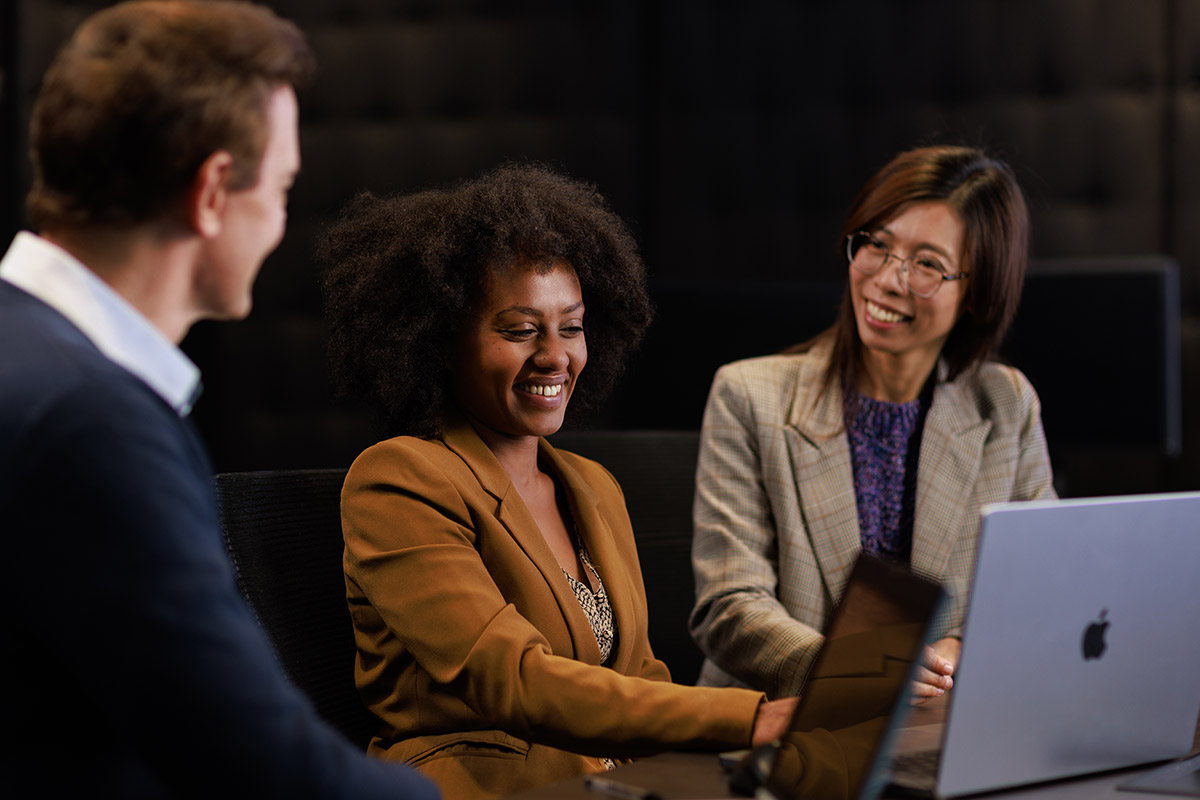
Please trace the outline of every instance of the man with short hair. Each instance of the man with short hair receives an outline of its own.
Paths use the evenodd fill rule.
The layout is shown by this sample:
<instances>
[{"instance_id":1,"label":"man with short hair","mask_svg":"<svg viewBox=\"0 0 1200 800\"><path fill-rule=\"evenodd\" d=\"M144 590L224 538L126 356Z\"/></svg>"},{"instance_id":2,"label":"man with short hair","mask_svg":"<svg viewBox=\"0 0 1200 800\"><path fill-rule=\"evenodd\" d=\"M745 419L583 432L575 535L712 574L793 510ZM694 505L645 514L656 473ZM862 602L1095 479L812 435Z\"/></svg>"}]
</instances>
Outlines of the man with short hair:
<instances>
[{"instance_id":1,"label":"man with short hair","mask_svg":"<svg viewBox=\"0 0 1200 800\"><path fill-rule=\"evenodd\" d=\"M187 415L200 387L198 371L176 346L196 320L243 318L257 270L285 232L287 193L300 167L295 86L313 71L312 56L299 30L260 5L197 0L142 0L105 9L86 20L49 69L34 109L30 135L35 177L27 205L41 236L20 232L0 263L0 533L4 551L0 640L0 795L68 797L259 797L436 798L437 789L410 769L369 759L328 727L278 670L266 639L239 593L222 544L208 459Z\"/></svg>"}]
</instances>

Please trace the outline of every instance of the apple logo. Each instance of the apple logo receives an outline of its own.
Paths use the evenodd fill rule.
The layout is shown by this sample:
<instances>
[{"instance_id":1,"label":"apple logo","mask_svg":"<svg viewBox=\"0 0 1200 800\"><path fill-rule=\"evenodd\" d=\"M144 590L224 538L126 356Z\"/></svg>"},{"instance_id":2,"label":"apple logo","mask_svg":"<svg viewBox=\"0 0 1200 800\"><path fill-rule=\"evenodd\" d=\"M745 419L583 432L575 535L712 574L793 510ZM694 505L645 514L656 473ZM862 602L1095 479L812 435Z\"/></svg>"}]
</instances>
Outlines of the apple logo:
<instances>
[{"instance_id":1,"label":"apple logo","mask_svg":"<svg viewBox=\"0 0 1200 800\"><path fill-rule=\"evenodd\" d=\"M1100 659L1106 648L1105 636L1109 623L1105 618L1107 614L1107 609L1102 609L1097 620L1091 623L1085 628L1082 644L1083 659L1087 660Z\"/></svg>"}]
</instances>

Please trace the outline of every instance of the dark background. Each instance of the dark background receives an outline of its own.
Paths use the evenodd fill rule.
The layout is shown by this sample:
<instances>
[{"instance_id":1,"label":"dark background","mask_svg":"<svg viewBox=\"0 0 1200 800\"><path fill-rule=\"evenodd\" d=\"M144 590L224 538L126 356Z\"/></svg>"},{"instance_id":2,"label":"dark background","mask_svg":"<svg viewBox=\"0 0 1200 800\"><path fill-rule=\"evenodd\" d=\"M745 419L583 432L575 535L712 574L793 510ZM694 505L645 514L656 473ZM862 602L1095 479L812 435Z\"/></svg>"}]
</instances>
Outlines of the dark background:
<instances>
[{"instance_id":1,"label":"dark background","mask_svg":"<svg viewBox=\"0 0 1200 800\"><path fill-rule=\"evenodd\" d=\"M305 29L321 63L319 81L301 95L304 170L292 196L288 236L262 270L250 319L234 325L201 323L183 345L204 371L205 394L195 412L219 470L344 466L373 438L369 413L333 393L324 354L313 237L344 202L359 190L406 191L468 177L507 159L533 159L595 183L631 225L644 251L660 313L643 353L613 401L591 426L696 428L712 368L723 360L773 351L829 324L845 267L836 247L842 215L862 182L900 149L941 142L981 145L1014 164L1032 208L1034 272L1009 354L1041 391L1060 490L1075 495L1200 488L1200 0L983 0L842 2L666 0L484 2L480 0L278 0L266 3ZM0 239L24 225L21 201L29 181L24 129L38 81L54 50L86 14L108 3L61 0L4 0L0 16ZM1167 256L1168 272L1149 285L1124 273L1153 253ZM1062 258L1101 263L1063 281Z\"/></svg>"}]
</instances>

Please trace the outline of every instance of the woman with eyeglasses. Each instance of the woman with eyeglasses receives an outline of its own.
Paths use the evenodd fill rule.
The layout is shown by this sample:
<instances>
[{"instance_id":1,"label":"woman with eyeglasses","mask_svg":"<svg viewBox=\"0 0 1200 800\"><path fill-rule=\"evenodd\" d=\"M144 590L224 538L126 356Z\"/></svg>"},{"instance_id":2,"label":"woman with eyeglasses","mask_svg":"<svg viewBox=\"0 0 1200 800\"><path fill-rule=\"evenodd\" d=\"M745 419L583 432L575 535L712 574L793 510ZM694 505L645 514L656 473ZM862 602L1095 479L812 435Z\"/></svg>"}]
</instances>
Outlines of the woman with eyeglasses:
<instances>
[{"instance_id":1,"label":"woman with eyeglasses","mask_svg":"<svg viewBox=\"0 0 1200 800\"><path fill-rule=\"evenodd\" d=\"M700 683L751 686L775 697L796 695L822 641L821 633L859 551L875 552L943 582L950 597L912 691L915 703L940 695L952 686L983 505L1055 496L1037 396L1024 374L992 360L1018 306L1027 261L1028 215L1021 191L1009 166L972 147L918 148L898 155L867 182L850 208L843 233L849 277L836 323L824 333L779 355L743 360L719 369L705 411L698 471L693 554L698 598L691 619L692 634L707 656Z\"/></svg>"}]
</instances>

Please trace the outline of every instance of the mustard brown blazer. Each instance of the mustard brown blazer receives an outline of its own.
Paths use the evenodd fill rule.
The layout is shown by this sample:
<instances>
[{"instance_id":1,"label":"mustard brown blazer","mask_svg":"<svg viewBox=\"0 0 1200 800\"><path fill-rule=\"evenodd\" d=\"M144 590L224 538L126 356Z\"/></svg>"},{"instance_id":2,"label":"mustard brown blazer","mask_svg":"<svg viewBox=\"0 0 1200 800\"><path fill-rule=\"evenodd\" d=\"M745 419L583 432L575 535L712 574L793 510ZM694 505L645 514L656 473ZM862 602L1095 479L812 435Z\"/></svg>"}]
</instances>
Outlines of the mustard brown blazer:
<instances>
[{"instance_id":1,"label":"mustard brown blazer","mask_svg":"<svg viewBox=\"0 0 1200 800\"><path fill-rule=\"evenodd\" d=\"M827 338L803 354L766 356L727 364L716 373L702 425L694 514L693 562L698 600L690 619L692 634L707 656L699 682L710 685L748 685L777 697L796 694L822 640L820 633L843 590L861 545L850 450L842 419L842 393L836 386L824 392L823 378L832 350ZM1054 497L1051 472L1037 396L1025 376L1010 366L988 363L949 382L941 364L920 443L911 562L913 570L942 582L950 600L935 626L936 637L959 634L973 572L981 509L988 503Z\"/></svg>"},{"instance_id":2,"label":"mustard brown blazer","mask_svg":"<svg viewBox=\"0 0 1200 800\"><path fill-rule=\"evenodd\" d=\"M634 538L621 490L611 474L597 463L539 441L540 462L564 490L573 520L610 596L619 640L611 667L601 667L597 640L553 553L501 465L469 424L457 421L437 440L397 437L368 448L350 468L342 494L346 584L358 650L355 675L364 702L382 721L369 751L386 759L411 763L438 782L446 799L490 797L602 769L600 757L631 757L671 749L724 749L748 746L761 692L672 685L666 665L654 658L647 637L647 604Z\"/></svg>"}]
</instances>

